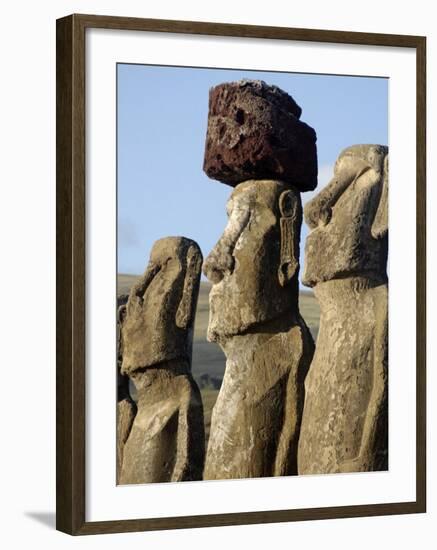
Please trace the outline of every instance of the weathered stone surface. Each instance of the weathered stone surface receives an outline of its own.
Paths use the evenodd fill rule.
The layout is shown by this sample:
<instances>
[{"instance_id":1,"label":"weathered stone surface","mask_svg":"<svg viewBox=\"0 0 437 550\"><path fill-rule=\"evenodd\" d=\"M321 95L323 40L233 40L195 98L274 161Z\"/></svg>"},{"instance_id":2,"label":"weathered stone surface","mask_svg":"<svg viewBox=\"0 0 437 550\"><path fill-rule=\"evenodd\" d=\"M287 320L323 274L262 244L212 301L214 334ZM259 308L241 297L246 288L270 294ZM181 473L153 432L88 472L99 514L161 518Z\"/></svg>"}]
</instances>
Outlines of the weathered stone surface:
<instances>
[{"instance_id":1,"label":"weathered stone surface","mask_svg":"<svg viewBox=\"0 0 437 550\"><path fill-rule=\"evenodd\" d=\"M204 163L204 170L209 177L233 186L250 179L278 179L294 186L301 191L313 190L317 184L317 156L315 131L299 119L302 110L289 95L276 86L269 86L261 81L243 80L238 82L223 83L210 90L208 124Z\"/></svg>"},{"instance_id":2,"label":"weathered stone surface","mask_svg":"<svg viewBox=\"0 0 437 550\"><path fill-rule=\"evenodd\" d=\"M131 289L122 326L122 338L123 352L122 373L129 375L139 369L143 369L158 363L175 359L191 361L193 327L200 280L202 257L199 247L195 242L183 237L168 237L156 241L153 247L149 263L143 276Z\"/></svg>"},{"instance_id":3,"label":"weathered stone surface","mask_svg":"<svg viewBox=\"0 0 437 550\"><path fill-rule=\"evenodd\" d=\"M386 272L388 242L387 237L388 148L380 145L358 145L347 148L339 155L334 170L334 176L330 183L313 199L305 207L305 220L312 231L308 236L305 246L305 263L303 277L303 283L308 286L313 286L319 282L352 275L365 275L371 278L381 278Z\"/></svg>"},{"instance_id":4,"label":"weathered stone surface","mask_svg":"<svg viewBox=\"0 0 437 550\"><path fill-rule=\"evenodd\" d=\"M191 373L192 337L196 305L199 288L202 257L199 247L195 242L183 237L170 237L157 241L152 250L148 267L144 275L132 289L122 319L121 337L123 354L121 371L132 379L137 391L137 412L124 448L120 480L121 484L179 481L201 479L205 452L203 410L200 393Z\"/></svg>"},{"instance_id":5,"label":"weathered stone surface","mask_svg":"<svg viewBox=\"0 0 437 550\"><path fill-rule=\"evenodd\" d=\"M117 396L117 461L116 465L117 471L117 484L119 481L123 459L124 446L130 433L135 416L137 411L137 407L135 402L130 395L129 386L129 379L127 375L122 375L120 371L122 359L122 351L120 335L120 319L118 315L117 322L117 361L118 375ZM121 295L117 297L117 307L122 308L127 303L128 295Z\"/></svg>"},{"instance_id":6,"label":"weathered stone surface","mask_svg":"<svg viewBox=\"0 0 437 550\"><path fill-rule=\"evenodd\" d=\"M321 309L321 318L315 354L305 384L305 403L299 444L298 469L300 474L386 470L388 458L388 412L387 408L388 376L388 289L386 269L388 245L388 148L375 145L361 145L351 147L342 152L337 160L332 181L305 208L305 220L312 229L306 241L304 283L313 287Z\"/></svg>"},{"instance_id":7,"label":"weathered stone surface","mask_svg":"<svg viewBox=\"0 0 437 550\"><path fill-rule=\"evenodd\" d=\"M119 388L117 406L117 483L119 483L123 461L124 449L127 440L131 431L134 420L137 412L137 408L136 404L127 391L120 392L120 385ZM122 377L126 379L126 384L128 387L128 381L127 377Z\"/></svg>"},{"instance_id":8,"label":"weathered stone surface","mask_svg":"<svg viewBox=\"0 0 437 550\"><path fill-rule=\"evenodd\" d=\"M303 384L314 350L312 338L298 310L299 243L302 214L300 194L279 181L246 181L237 186L228 202L228 223L222 236L206 260L203 273L214 283L210 293L210 312L208 339L219 343L227 357L226 370L218 398L213 410L210 435L204 473L204 479L222 479L297 474L297 447L304 396Z\"/></svg>"},{"instance_id":9,"label":"weathered stone surface","mask_svg":"<svg viewBox=\"0 0 437 550\"><path fill-rule=\"evenodd\" d=\"M201 480L205 451L203 409L200 392L189 371L190 367L186 361L173 360L157 368L148 368L132 375L137 390L138 400L138 410L127 441L124 448L123 466L120 480L120 484L132 484L157 482Z\"/></svg>"}]
</instances>

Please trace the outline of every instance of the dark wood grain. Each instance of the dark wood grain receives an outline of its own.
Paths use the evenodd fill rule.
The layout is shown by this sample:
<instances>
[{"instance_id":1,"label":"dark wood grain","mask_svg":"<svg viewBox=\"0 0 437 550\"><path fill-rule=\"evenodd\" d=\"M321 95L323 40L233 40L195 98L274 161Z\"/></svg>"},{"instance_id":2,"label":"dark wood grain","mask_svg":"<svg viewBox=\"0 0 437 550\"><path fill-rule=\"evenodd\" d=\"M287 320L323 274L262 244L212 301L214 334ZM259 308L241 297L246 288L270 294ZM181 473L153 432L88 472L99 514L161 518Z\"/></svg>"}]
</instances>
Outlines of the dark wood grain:
<instances>
[{"instance_id":1,"label":"dark wood grain","mask_svg":"<svg viewBox=\"0 0 437 550\"><path fill-rule=\"evenodd\" d=\"M160 32L164 32L221 36L288 40L309 41L330 43L373 45L416 48L418 36L388 34L309 29L248 25L205 22L180 21L149 19L126 17L102 16L80 14L73 16L78 18L84 27Z\"/></svg>"},{"instance_id":2,"label":"dark wood grain","mask_svg":"<svg viewBox=\"0 0 437 550\"><path fill-rule=\"evenodd\" d=\"M57 423L57 529L73 535L263 523L415 513L426 511L426 228L426 41L424 37L367 33L177 21L86 15L73 15L57 20L57 196L56 200L57 222ZM86 522L85 505L85 299L86 277L85 250L85 29L98 28L287 40L415 48L417 63L417 291L417 387L416 498L414 502L272 511L96 522Z\"/></svg>"},{"instance_id":3,"label":"dark wood grain","mask_svg":"<svg viewBox=\"0 0 437 550\"><path fill-rule=\"evenodd\" d=\"M72 281L71 264L72 260L71 207L72 183L70 175L72 163L72 149L71 132L72 122L71 101L72 57L71 53L72 43L72 20L57 21L57 66L56 77L57 81L56 110L57 151L56 174L57 181L56 214L57 231L56 236L57 255L56 268L56 298L57 320L56 347L57 358L56 383L56 432L57 450L56 457L57 529L72 533L71 519L73 514L73 508L70 496L71 492L73 443L71 439L71 419L73 411L69 396L72 386L72 355L71 342L72 318L71 313Z\"/></svg>"},{"instance_id":4,"label":"dark wood grain","mask_svg":"<svg viewBox=\"0 0 437 550\"><path fill-rule=\"evenodd\" d=\"M416 88L417 92L416 109L416 214L416 255L416 306L417 310L416 325L416 461L416 496L418 511L426 512L426 469L427 465L426 456L426 38L417 38L416 59Z\"/></svg>"},{"instance_id":5,"label":"dark wood grain","mask_svg":"<svg viewBox=\"0 0 437 550\"><path fill-rule=\"evenodd\" d=\"M57 529L72 534L76 534L85 522L85 278L85 83L84 32L76 17L69 17L57 21L57 248L57 484Z\"/></svg>"},{"instance_id":6,"label":"dark wood grain","mask_svg":"<svg viewBox=\"0 0 437 550\"><path fill-rule=\"evenodd\" d=\"M93 522L86 523L78 534L94 534L158 530L209 527L287 522L347 518L369 516L405 514L418 512L416 502L402 503L318 508L238 513L179 517Z\"/></svg>"}]
</instances>

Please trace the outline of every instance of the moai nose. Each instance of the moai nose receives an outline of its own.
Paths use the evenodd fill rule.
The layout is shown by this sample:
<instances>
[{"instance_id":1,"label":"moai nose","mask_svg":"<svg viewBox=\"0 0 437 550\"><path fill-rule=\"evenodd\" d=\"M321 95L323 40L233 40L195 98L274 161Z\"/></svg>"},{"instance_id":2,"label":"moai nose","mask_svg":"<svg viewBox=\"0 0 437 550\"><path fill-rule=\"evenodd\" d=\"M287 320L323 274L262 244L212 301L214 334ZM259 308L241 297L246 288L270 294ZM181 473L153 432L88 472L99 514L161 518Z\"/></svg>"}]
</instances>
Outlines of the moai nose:
<instances>
[{"instance_id":1,"label":"moai nose","mask_svg":"<svg viewBox=\"0 0 437 550\"><path fill-rule=\"evenodd\" d=\"M234 259L229 248L229 247L224 246L219 242L216 246L210 253L204 262L203 267L203 272L210 282L217 284L222 280L227 272L232 273L234 266Z\"/></svg>"}]
</instances>

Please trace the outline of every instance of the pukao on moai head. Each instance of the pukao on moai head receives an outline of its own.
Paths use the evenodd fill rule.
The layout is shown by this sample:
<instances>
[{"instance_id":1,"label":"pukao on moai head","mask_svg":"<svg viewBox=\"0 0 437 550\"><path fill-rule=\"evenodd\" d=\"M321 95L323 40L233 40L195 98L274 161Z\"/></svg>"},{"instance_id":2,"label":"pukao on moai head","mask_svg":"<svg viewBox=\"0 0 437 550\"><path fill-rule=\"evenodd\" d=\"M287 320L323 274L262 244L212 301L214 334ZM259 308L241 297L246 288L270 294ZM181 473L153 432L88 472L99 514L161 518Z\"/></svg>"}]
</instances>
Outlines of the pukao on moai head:
<instances>
[{"instance_id":1,"label":"pukao on moai head","mask_svg":"<svg viewBox=\"0 0 437 550\"><path fill-rule=\"evenodd\" d=\"M299 120L301 110L290 96L278 88L259 81L243 81L223 84L211 90L204 167L209 176L235 187L227 203L228 223L222 235L204 263L204 273L211 282L208 340L219 342L227 358L225 375L212 415L211 428L204 473L205 479L217 479L296 474L297 443L303 404L303 381L313 354L312 338L298 310L299 245L302 216L300 191L313 189L317 182L316 136L314 130Z\"/></svg>"},{"instance_id":2,"label":"pukao on moai head","mask_svg":"<svg viewBox=\"0 0 437 550\"><path fill-rule=\"evenodd\" d=\"M298 452L299 474L312 474L385 470L388 464L388 284L386 267L388 250L388 148L381 145L355 145L344 150L338 157L334 170L334 176L327 186L304 207L305 220L311 229L306 241L303 283L313 287L321 312L316 351L305 383L306 395Z\"/></svg>"},{"instance_id":3,"label":"pukao on moai head","mask_svg":"<svg viewBox=\"0 0 437 550\"><path fill-rule=\"evenodd\" d=\"M245 80L220 84L210 90L208 121L203 171L210 177L234 187L244 181L255 179L278 180L289 183L301 191L313 190L317 185L317 162L316 133L312 128L300 120L302 110L291 96L276 86L270 86L259 80Z\"/></svg>"},{"instance_id":4,"label":"pukao on moai head","mask_svg":"<svg viewBox=\"0 0 437 550\"><path fill-rule=\"evenodd\" d=\"M192 334L200 281L202 254L196 242L183 237L168 237L156 241L152 249L148 266L142 278L132 288L123 318L122 329L123 354L122 373L132 375L136 370L150 367L156 364L178 359L190 363L192 352Z\"/></svg>"},{"instance_id":5,"label":"pukao on moai head","mask_svg":"<svg viewBox=\"0 0 437 550\"><path fill-rule=\"evenodd\" d=\"M380 145L354 145L341 152L334 166L334 176L327 186L305 206L305 220L311 230L306 242L303 282L308 286L313 286L319 282L356 275L364 275L370 278L385 279L386 273L388 242L388 147Z\"/></svg>"},{"instance_id":6,"label":"pukao on moai head","mask_svg":"<svg viewBox=\"0 0 437 550\"><path fill-rule=\"evenodd\" d=\"M123 450L122 465L119 481L123 484L194 480L201 479L205 452L203 408L199 389L191 374L191 364L193 328L201 274L202 256L198 245L192 240L182 237L168 237L154 243L146 273L131 290L125 311L122 311L122 373L130 376L136 386L138 410Z\"/></svg>"}]
</instances>

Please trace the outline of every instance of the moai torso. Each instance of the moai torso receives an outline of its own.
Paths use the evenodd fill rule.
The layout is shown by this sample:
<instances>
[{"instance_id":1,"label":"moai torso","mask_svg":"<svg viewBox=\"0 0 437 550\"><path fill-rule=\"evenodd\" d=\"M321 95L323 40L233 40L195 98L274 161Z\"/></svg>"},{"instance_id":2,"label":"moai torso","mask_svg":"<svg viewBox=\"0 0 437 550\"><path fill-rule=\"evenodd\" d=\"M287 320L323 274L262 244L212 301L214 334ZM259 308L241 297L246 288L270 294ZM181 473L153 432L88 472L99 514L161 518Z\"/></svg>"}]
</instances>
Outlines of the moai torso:
<instances>
[{"instance_id":1,"label":"moai torso","mask_svg":"<svg viewBox=\"0 0 437 550\"><path fill-rule=\"evenodd\" d=\"M155 242L147 270L137 284L132 288L123 318L121 331L123 352L121 373L131 378L137 390L137 412L124 448L120 484L144 483L201 479L204 459L204 440L203 409L199 390L191 374L192 333L199 286L202 257L197 244L183 237L169 237Z\"/></svg>"},{"instance_id":2,"label":"moai torso","mask_svg":"<svg viewBox=\"0 0 437 550\"><path fill-rule=\"evenodd\" d=\"M227 358L225 374L218 398L213 410L210 435L204 475L204 479L228 479L288 475L297 474L297 447L304 396L303 391L304 379L312 357L313 347L310 334L302 319L288 320L284 317L276 326L270 324L269 329L275 330L275 334L269 335L263 333L244 336L236 336L222 345Z\"/></svg>"},{"instance_id":3,"label":"moai torso","mask_svg":"<svg viewBox=\"0 0 437 550\"><path fill-rule=\"evenodd\" d=\"M313 340L298 310L298 265L301 216L300 194L282 183L270 180L245 181L236 187L228 203L229 222L221 238L204 263L204 272L213 283L210 295L210 312L208 340L219 342L227 358L225 374L218 398L213 410L204 475L204 479L224 479L296 474L297 470L297 447L303 403L303 382L313 354Z\"/></svg>"},{"instance_id":4,"label":"moai torso","mask_svg":"<svg viewBox=\"0 0 437 550\"><path fill-rule=\"evenodd\" d=\"M137 390L137 402L138 410L125 446L122 473L120 483L125 484L196 480L201 480L204 460L204 437L203 410L200 392L190 373L190 366L186 361L173 360L157 368L149 368L140 374L134 374L132 378Z\"/></svg>"},{"instance_id":5,"label":"moai torso","mask_svg":"<svg viewBox=\"0 0 437 550\"><path fill-rule=\"evenodd\" d=\"M298 469L300 474L365 471L387 469L387 428L388 292L386 268L388 245L388 152L386 146L352 146L339 156L332 181L305 208L305 219L311 230L306 242L303 282L313 287L321 309L320 324L315 354L305 384L305 403L299 444Z\"/></svg>"}]
</instances>

